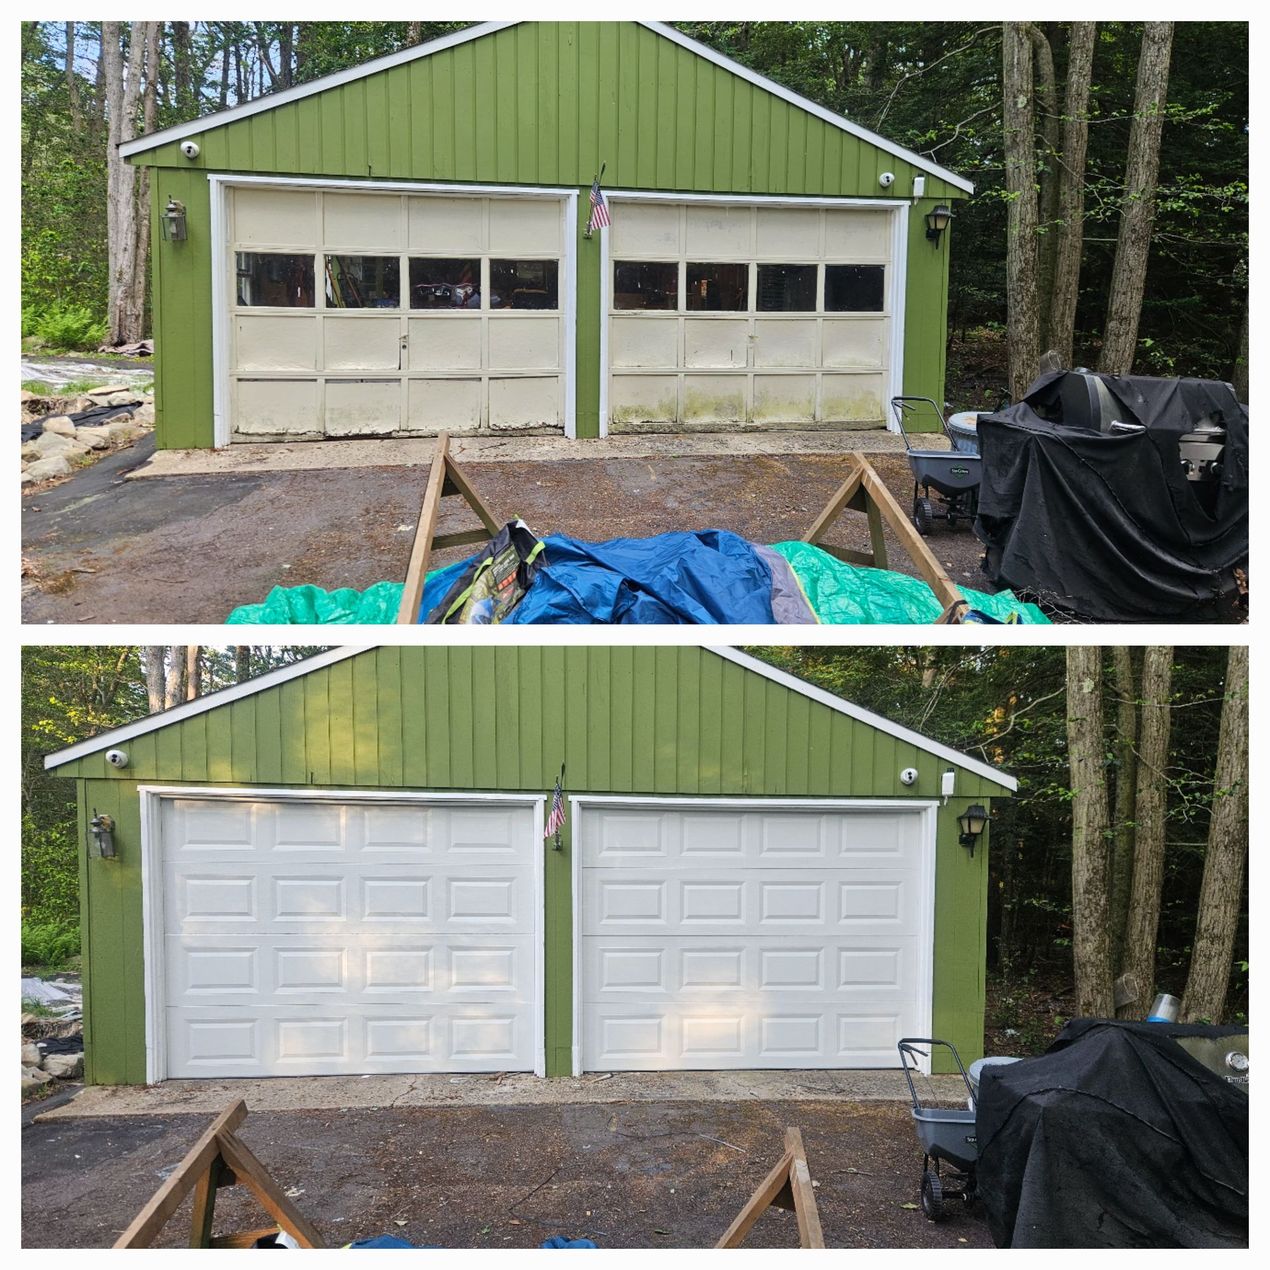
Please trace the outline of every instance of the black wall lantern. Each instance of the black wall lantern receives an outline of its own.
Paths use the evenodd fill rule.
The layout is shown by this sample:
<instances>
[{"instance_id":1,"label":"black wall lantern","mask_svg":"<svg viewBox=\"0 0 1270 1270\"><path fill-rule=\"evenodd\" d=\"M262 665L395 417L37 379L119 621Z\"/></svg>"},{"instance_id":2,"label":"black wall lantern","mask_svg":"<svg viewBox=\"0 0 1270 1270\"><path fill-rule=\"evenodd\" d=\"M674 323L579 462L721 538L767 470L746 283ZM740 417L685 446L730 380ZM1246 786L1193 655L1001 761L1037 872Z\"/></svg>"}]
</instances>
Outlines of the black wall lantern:
<instances>
[{"instance_id":1,"label":"black wall lantern","mask_svg":"<svg viewBox=\"0 0 1270 1270\"><path fill-rule=\"evenodd\" d=\"M973 858L975 845L985 828L988 820L988 813L982 805L976 803L968 807L958 819L958 824L961 831L959 841L962 846L968 848L971 858Z\"/></svg>"},{"instance_id":2,"label":"black wall lantern","mask_svg":"<svg viewBox=\"0 0 1270 1270\"><path fill-rule=\"evenodd\" d=\"M926 214L926 238L938 244L953 215L951 210L946 204L939 204Z\"/></svg>"},{"instance_id":3,"label":"black wall lantern","mask_svg":"<svg viewBox=\"0 0 1270 1270\"><path fill-rule=\"evenodd\" d=\"M187 236L186 210L183 202L170 196L161 219L162 238L166 241L177 242L186 240Z\"/></svg>"},{"instance_id":4,"label":"black wall lantern","mask_svg":"<svg viewBox=\"0 0 1270 1270\"><path fill-rule=\"evenodd\" d=\"M90 831L99 853L102 858L113 858L117 855L113 837L113 833L115 825L113 817L105 813L98 814L95 808L90 824Z\"/></svg>"}]
</instances>

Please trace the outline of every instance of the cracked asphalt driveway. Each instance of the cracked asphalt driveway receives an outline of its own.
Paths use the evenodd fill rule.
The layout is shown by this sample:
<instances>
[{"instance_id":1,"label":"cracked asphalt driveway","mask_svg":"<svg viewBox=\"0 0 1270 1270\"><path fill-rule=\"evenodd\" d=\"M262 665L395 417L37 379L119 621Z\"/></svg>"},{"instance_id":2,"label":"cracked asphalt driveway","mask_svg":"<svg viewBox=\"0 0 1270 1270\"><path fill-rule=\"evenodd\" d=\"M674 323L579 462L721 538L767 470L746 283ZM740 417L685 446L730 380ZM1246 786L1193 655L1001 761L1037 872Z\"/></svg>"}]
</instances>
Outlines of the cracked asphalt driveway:
<instances>
[{"instance_id":1,"label":"cracked asphalt driveway","mask_svg":"<svg viewBox=\"0 0 1270 1270\"><path fill-rule=\"evenodd\" d=\"M252 1112L239 1133L332 1247L381 1233L398 1234L415 1244L455 1248L535 1247L551 1235L589 1236L602 1248L712 1247L780 1155L787 1124L802 1128L827 1247L992 1247L984 1220L962 1210L936 1226L916 1206L921 1156L907 1107L898 1102L802 1101L667 1101ZM206 1114L54 1117L23 1129L22 1243L26 1248L109 1247L211 1120ZM218 1232L262 1225L261 1213L241 1188L230 1188L217 1199ZM747 1247L798 1247L794 1214L771 1209L752 1230ZM190 1202L188 1198L164 1230L159 1246L179 1247L188 1241Z\"/></svg>"}]
</instances>

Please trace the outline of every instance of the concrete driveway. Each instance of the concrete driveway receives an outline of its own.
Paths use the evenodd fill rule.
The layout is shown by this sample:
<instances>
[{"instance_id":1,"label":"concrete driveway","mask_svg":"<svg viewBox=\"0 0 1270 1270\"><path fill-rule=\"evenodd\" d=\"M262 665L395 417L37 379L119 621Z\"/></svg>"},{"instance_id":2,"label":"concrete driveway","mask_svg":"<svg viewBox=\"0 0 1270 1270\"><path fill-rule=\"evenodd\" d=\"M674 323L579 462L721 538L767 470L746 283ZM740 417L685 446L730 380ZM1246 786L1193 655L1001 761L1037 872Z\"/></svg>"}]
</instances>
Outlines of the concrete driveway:
<instances>
[{"instance_id":1,"label":"concrete driveway","mask_svg":"<svg viewBox=\"0 0 1270 1270\"><path fill-rule=\"evenodd\" d=\"M460 1104L251 1111L239 1133L331 1246L382 1233L449 1248L535 1247L551 1235L587 1236L605 1248L710 1247L781 1154L784 1127L797 1124L803 1132L828 1247L991 1247L983 1219L963 1210L935 1226L915 1208L921 1156L906 1105L889 1097L867 1101L813 1094L794 1099L654 1097L477 1104L470 1083ZM22 1243L25 1248L109 1246L210 1121L211 1114L161 1109L157 1101L149 1113L76 1115L73 1104L23 1129ZM794 1214L772 1211L761 1219L747 1242L756 1247L797 1247ZM218 1231L262 1225L253 1201L234 1187L218 1199ZM161 1246L181 1246L188 1236L189 1200L164 1231Z\"/></svg>"}]
</instances>

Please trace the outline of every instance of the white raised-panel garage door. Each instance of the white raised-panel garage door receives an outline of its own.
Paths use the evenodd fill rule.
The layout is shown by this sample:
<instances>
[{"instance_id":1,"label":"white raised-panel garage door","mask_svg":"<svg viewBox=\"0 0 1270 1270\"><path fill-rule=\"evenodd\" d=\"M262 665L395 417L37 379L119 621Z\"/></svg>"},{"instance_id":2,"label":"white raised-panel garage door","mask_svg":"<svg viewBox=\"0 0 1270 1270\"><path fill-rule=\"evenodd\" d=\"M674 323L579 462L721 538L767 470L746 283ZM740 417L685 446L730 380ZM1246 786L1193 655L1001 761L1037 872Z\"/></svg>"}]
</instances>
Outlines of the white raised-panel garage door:
<instances>
[{"instance_id":1,"label":"white raised-panel garage door","mask_svg":"<svg viewBox=\"0 0 1270 1270\"><path fill-rule=\"evenodd\" d=\"M161 949L148 948L162 994L167 1076L206 1077L533 1070L535 1066L536 911L534 806L510 803L310 801L244 797L164 797L159 816L162 883Z\"/></svg>"},{"instance_id":2,"label":"white raised-panel garage door","mask_svg":"<svg viewBox=\"0 0 1270 1270\"><path fill-rule=\"evenodd\" d=\"M580 848L579 1065L582 1070L883 1067L897 1066L896 1041L905 1035L929 1035L933 885L933 814L889 806L844 808L722 804L711 806L585 804L574 826Z\"/></svg>"},{"instance_id":3,"label":"white raised-panel garage door","mask_svg":"<svg viewBox=\"0 0 1270 1270\"><path fill-rule=\"evenodd\" d=\"M564 425L566 272L563 199L539 195L479 196L242 185L227 190L226 319L225 349L230 437L247 440L336 438L473 432L560 431Z\"/></svg>"},{"instance_id":4,"label":"white raised-panel garage door","mask_svg":"<svg viewBox=\"0 0 1270 1270\"><path fill-rule=\"evenodd\" d=\"M884 425L886 402L899 388L902 288L896 257L904 214L892 205L789 206L766 204L644 201L613 196L605 287L607 421L610 431L748 428L860 428Z\"/></svg>"}]
</instances>

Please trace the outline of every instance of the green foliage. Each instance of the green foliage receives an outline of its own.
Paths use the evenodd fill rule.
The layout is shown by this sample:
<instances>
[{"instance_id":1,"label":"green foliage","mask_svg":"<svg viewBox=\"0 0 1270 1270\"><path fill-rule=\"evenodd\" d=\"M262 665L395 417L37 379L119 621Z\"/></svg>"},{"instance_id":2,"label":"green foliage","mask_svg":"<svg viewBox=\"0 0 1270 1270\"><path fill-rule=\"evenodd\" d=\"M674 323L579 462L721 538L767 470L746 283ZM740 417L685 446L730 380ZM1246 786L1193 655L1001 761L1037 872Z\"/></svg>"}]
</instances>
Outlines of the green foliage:
<instances>
[{"instance_id":1,"label":"green foliage","mask_svg":"<svg viewBox=\"0 0 1270 1270\"><path fill-rule=\"evenodd\" d=\"M107 338L108 325L85 306L57 301L51 303L34 317L31 332L44 348L60 351L93 351Z\"/></svg>"},{"instance_id":2,"label":"green foliage","mask_svg":"<svg viewBox=\"0 0 1270 1270\"><path fill-rule=\"evenodd\" d=\"M38 967L48 970L63 970L69 968L80 955L80 931L78 921L63 924L23 920L21 928L21 960L23 966Z\"/></svg>"}]
</instances>

